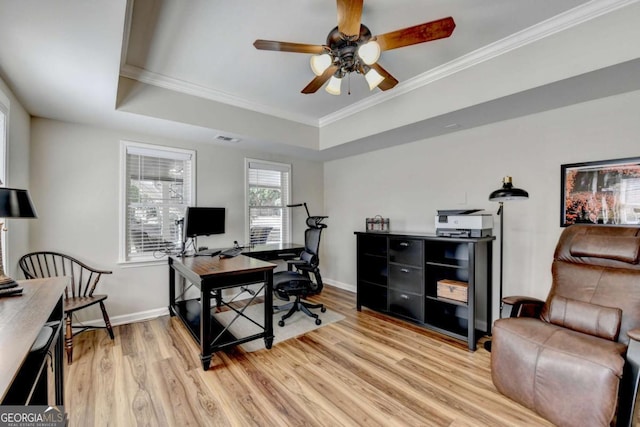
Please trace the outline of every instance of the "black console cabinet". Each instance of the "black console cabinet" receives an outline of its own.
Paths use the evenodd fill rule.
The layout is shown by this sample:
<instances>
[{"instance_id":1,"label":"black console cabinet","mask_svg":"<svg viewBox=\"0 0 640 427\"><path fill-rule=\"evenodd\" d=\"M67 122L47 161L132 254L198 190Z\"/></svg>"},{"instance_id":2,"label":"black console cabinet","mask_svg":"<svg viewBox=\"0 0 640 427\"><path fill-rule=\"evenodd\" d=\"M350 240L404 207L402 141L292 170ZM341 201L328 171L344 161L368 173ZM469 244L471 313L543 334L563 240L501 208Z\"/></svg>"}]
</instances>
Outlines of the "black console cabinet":
<instances>
[{"instance_id":1,"label":"black console cabinet","mask_svg":"<svg viewBox=\"0 0 640 427\"><path fill-rule=\"evenodd\" d=\"M423 234L400 234L365 232L356 232L357 240L357 308L360 312L362 306L408 320L449 336L466 341L470 350L475 351L478 338L487 332L491 324L491 270L493 237L475 238L452 238ZM467 284L467 302L438 296L438 281L448 280Z\"/></svg>"}]
</instances>

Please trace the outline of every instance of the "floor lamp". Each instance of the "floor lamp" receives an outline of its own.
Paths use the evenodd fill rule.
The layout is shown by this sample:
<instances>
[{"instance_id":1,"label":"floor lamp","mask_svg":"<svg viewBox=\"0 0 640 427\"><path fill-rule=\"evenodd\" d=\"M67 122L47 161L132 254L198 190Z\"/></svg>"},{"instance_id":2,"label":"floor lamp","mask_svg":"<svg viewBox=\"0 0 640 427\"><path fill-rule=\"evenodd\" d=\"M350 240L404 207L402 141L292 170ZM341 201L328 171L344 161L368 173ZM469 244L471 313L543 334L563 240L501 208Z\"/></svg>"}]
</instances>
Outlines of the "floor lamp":
<instances>
[{"instance_id":1,"label":"floor lamp","mask_svg":"<svg viewBox=\"0 0 640 427\"><path fill-rule=\"evenodd\" d=\"M499 311L501 311L503 288L503 244L504 240L503 235L504 225L504 215L503 206L505 201L511 201L526 200L529 196L527 191L518 188L514 188L512 182L512 177L508 176L504 176L502 188L492 192L489 196L489 200L499 202L499 208L497 213L500 218L500 245L499 268ZM491 340L484 342L484 347L487 351L491 351Z\"/></svg>"},{"instance_id":2,"label":"floor lamp","mask_svg":"<svg viewBox=\"0 0 640 427\"><path fill-rule=\"evenodd\" d=\"M0 218L36 218L36 213L27 190L23 190L10 188L0 188ZM3 265L2 252L2 243L0 240L0 289L14 288L18 285L14 280L5 274ZM0 222L0 231L3 230L3 224Z\"/></svg>"}]
</instances>

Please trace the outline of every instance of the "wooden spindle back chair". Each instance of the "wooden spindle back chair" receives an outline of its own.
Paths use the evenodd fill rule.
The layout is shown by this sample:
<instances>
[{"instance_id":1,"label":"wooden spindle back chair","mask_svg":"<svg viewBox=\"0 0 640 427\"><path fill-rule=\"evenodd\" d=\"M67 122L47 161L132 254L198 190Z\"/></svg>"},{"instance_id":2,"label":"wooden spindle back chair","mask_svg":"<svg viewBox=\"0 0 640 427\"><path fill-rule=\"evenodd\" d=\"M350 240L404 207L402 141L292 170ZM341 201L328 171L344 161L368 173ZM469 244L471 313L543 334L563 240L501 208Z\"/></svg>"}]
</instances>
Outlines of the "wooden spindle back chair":
<instances>
[{"instance_id":1,"label":"wooden spindle back chair","mask_svg":"<svg viewBox=\"0 0 640 427\"><path fill-rule=\"evenodd\" d=\"M70 278L70 282L65 290L64 309L66 320L65 345L68 365L72 363L73 357L73 336L88 329L99 328L106 328L111 339L115 338L104 303L108 295L93 294L97 285L103 274L111 274L111 271L95 269L68 255L47 251L28 253L19 259L19 266L27 279L58 277L65 276ZM106 326L82 326L74 333L72 323L72 317L75 312L95 304L99 304Z\"/></svg>"}]
</instances>

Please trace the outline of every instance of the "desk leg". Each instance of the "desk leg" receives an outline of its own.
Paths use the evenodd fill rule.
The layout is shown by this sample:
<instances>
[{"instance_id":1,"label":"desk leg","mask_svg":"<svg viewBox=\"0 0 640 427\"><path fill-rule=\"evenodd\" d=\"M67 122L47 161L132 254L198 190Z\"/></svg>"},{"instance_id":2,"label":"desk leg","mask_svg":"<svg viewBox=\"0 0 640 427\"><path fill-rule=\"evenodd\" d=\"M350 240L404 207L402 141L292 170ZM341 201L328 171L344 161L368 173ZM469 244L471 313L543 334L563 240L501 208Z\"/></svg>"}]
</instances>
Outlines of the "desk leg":
<instances>
[{"instance_id":1,"label":"desk leg","mask_svg":"<svg viewBox=\"0 0 640 427\"><path fill-rule=\"evenodd\" d=\"M205 371L209 369L211 358L211 312L210 308L211 300L211 296L210 289L207 288L201 283L201 296L200 331L201 361Z\"/></svg>"},{"instance_id":2,"label":"desk leg","mask_svg":"<svg viewBox=\"0 0 640 427\"><path fill-rule=\"evenodd\" d=\"M62 304L62 299L59 304L61 306L59 315L61 319L59 322L58 331L58 336L57 341L54 347L54 362L55 392L55 402L58 407L64 405L64 333L63 335L64 327Z\"/></svg>"},{"instance_id":3,"label":"desk leg","mask_svg":"<svg viewBox=\"0 0 640 427\"><path fill-rule=\"evenodd\" d=\"M220 309L222 305L222 290L219 289L215 291L215 295L216 305L217 309Z\"/></svg>"},{"instance_id":4,"label":"desk leg","mask_svg":"<svg viewBox=\"0 0 640 427\"><path fill-rule=\"evenodd\" d=\"M173 309L175 305L175 284L176 280L175 279L176 273L173 267L173 260L169 257L169 308L168 306L170 316L172 317L176 315Z\"/></svg>"},{"instance_id":5,"label":"desk leg","mask_svg":"<svg viewBox=\"0 0 640 427\"><path fill-rule=\"evenodd\" d=\"M265 273L265 297L264 295L265 302L264 304L265 308L264 313L265 311L264 327L265 325L265 347L269 350L272 346L274 338L273 331L273 270L269 270L269 271Z\"/></svg>"}]
</instances>

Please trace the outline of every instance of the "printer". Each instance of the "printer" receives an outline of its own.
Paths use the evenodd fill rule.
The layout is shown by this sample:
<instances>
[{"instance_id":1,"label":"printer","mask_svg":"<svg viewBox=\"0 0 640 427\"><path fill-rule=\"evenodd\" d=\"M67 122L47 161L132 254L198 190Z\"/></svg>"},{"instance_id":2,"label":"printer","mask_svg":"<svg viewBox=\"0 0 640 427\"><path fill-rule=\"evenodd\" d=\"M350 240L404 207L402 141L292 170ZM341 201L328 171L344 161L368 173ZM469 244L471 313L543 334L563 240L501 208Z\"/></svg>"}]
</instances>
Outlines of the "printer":
<instances>
[{"instance_id":1,"label":"printer","mask_svg":"<svg viewBox=\"0 0 640 427\"><path fill-rule=\"evenodd\" d=\"M473 209L469 210L439 210L435 218L436 236L451 237L471 237L475 238L492 236L493 222L493 218L492 214L480 213L482 209Z\"/></svg>"}]
</instances>

